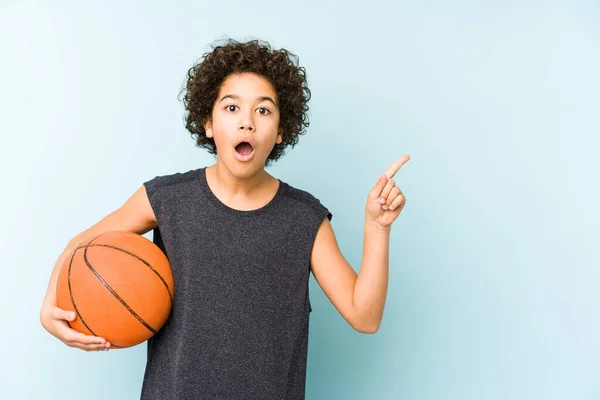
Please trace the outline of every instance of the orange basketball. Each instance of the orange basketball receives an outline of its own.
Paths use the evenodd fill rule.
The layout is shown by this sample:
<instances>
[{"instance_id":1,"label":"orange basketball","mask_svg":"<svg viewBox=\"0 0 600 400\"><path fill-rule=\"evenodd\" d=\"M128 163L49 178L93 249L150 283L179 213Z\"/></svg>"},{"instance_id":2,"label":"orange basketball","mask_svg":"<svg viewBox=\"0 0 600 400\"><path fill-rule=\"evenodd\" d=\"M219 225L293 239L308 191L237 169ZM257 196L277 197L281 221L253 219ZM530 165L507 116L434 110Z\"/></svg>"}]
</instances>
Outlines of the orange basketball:
<instances>
[{"instance_id":1,"label":"orange basketball","mask_svg":"<svg viewBox=\"0 0 600 400\"><path fill-rule=\"evenodd\" d=\"M57 284L57 306L62 309L73 311L78 315L75 320L69 323L72 328L85 334L103 337L114 347L121 348L133 346L143 342L153 336L165 323L172 309L174 290L173 276L167 257L154 243L140 235L129 232L119 232L115 231L102 234L86 243L81 243L66 259L61 269Z\"/></svg>"}]
</instances>

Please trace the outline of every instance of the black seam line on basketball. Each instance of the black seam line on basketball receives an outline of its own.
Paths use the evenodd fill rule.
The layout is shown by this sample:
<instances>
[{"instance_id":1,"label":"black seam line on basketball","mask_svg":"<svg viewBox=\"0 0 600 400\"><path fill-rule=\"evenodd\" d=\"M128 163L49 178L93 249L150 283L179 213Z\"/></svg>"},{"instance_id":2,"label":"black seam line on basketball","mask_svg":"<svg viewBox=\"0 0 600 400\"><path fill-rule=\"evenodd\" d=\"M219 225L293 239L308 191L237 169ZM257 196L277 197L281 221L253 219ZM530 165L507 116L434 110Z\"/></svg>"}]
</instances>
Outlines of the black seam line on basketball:
<instances>
[{"instance_id":1,"label":"black seam line on basketball","mask_svg":"<svg viewBox=\"0 0 600 400\"><path fill-rule=\"evenodd\" d=\"M77 247L79 248L82 248L88 246L92 244L92 242L110 232L106 232L98 235L89 241L87 245L81 246ZM111 348L125 348L122 346L116 345L113 343L111 343ZM91 245L94 246L98 246L96 245ZM168 287L167 288L168 290Z\"/></svg>"},{"instance_id":2,"label":"black seam line on basketball","mask_svg":"<svg viewBox=\"0 0 600 400\"><path fill-rule=\"evenodd\" d=\"M154 329L141 318L115 291L90 264L87 258L87 246L86 246L83 257L86 264L91 271L100 281L127 310L141 323L149 330L154 334L158 332Z\"/></svg>"},{"instance_id":3,"label":"black seam line on basketball","mask_svg":"<svg viewBox=\"0 0 600 400\"><path fill-rule=\"evenodd\" d=\"M78 307L77 306L72 292L71 283L71 269L73 261L73 260L78 249L75 249L72 254L71 259L69 263L69 265L67 277L69 294L76 313L79 318L83 324L89 331L92 335L97 336L91 329L87 324L79 311Z\"/></svg>"},{"instance_id":4,"label":"black seam line on basketball","mask_svg":"<svg viewBox=\"0 0 600 400\"><path fill-rule=\"evenodd\" d=\"M98 247L103 247L110 248L115 250L120 251L137 259L143 263L154 272L157 276L162 282L166 289L169 296L170 302L172 307L173 301L173 297L170 288L165 280L157 270L152 267L152 265L145 260L135 254L130 252L126 250L115 246L104 244L91 244L91 242L86 245L80 246L77 248Z\"/></svg>"},{"instance_id":5,"label":"black seam line on basketball","mask_svg":"<svg viewBox=\"0 0 600 400\"><path fill-rule=\"evenodd\" d=\"M94 241L108 233L109 232L105 232L98 235L89 241L87 245L91 245L93 241ZM113 343L111 343L111 348L125 348L122 346L120 346ZM78 248L82 248L87 246L85 245L83 246L78 246ZM98 245L94 245L92 246L96 246ZM168 286L167 289L168 291Z\"/></svg>"}]
</instances>

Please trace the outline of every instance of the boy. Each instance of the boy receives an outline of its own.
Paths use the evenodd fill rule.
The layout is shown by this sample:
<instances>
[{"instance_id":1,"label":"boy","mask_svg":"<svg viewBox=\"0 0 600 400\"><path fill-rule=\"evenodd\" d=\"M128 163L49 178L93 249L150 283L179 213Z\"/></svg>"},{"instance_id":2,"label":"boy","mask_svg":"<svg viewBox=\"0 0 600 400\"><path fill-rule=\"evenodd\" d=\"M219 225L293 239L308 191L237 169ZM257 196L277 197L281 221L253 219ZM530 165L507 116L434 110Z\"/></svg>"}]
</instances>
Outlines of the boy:
<instances>
[{"instance_id":1,"label":"boy","mask_svg":"<svg viewBox=\"0 0 600 400\"><path fill-rule=\"evenodd\" d=\"M312 195L275 178L265 171L265 166L280 157L288 145L294 146L308 124L306 113L310 96L303 68L296 65L297 58L284 49L273 51L267 43L255 41L242 43L230 40L205 55L203 61L189 70L184 101L187 110L186 125L199 146L216 155L216 164L187 172L157 177L144 183L123 206L71 240L55 265L41 311L41 322L49 332L70 346L86 350L108 350L111 344L102 338L85 335L70 329L68 323L77 317L56 307L56 279L65 257L80 243L107 231L122 230L143 234L154 229L154 241L169 257L175 280L174 306L167 323L148 343L148 358L141 395L141 399L304 399L309 312L308 279L311 271L331 302L353 328L362 333L376 333L381 323L387 289L390 227L405 205L405 198L391 177L410 159L404 155L378 179L368 196L364 229L364 250L361 268L358 276L340 253L330 222L332 214Z\"/></svg>"}]
</instances>

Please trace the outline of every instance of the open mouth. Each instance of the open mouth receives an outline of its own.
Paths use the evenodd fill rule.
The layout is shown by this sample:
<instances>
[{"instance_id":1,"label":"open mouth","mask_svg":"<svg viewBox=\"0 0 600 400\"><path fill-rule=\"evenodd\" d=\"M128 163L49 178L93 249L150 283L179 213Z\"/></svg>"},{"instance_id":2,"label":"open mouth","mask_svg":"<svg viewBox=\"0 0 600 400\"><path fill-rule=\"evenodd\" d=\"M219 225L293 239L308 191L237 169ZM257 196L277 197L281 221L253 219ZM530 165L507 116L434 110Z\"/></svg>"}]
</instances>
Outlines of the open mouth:
<instances>
[{"instance_id":1,"label":"open mouth","mask_svg":"<svg viewBox=\"0 0 600 400\"><path fill-rule=\"evenodd\" d=\"M239 162L248 162L253 159L255 151L254 150L253 146L249 143L245 141L240 142L235 148L235 156Z\"/></svg>"},{"instance_id":2,"label":"open mouth","mask_svg":"<svg viewBox=\"0 0 600 400\"><path fill-rule=\"evenodd\" d=\"M249 143L246 142L242 142L236 146L235 149L237 153L243 156L249 156L254 150L253 146Z\"/></svg>"}]
</instances>

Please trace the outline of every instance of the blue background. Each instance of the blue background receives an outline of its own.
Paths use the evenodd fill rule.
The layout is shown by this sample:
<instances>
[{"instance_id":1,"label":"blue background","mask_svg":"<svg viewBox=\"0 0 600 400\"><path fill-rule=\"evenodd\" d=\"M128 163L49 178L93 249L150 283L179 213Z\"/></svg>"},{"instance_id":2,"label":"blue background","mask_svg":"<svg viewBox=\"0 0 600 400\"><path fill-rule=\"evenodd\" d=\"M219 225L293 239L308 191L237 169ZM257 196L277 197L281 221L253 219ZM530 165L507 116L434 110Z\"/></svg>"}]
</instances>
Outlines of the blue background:
<instances>
[{"instance_id":1,"label":"blue background","mask_svg":"<svg viewBox=\"0 0 600 400\"><path fill-rule=\"evenodd\" d=\"M67 347L41 328L39 310L53 265L70 239L118 207L147 179L211 164L214 157L196 147L183 125L183 105L176 99L187 71L216 38L263 39L300 55L312 92L309 130L297 146L269 170L273 175L315 195L334 213L333 225L342 251L356 271L360 268L365 200L374 180L398 157L408 153L412 158L397 175L397 184L407 196L407 206L392 228L389 290L383 323L377 335L364 335L351 330L311 277L312 312L308 360L307 399L489 399L600 399L599 243L600 55L600 7L598 2L574 1L373 1L365 2L303 1L151 2L5 1L0 1L0 153L1 193L0 266L3 276L0 381L0 399L138 399L145 363L146 345L105 353L87 353Z\"/></svg>"}]
</instances>

